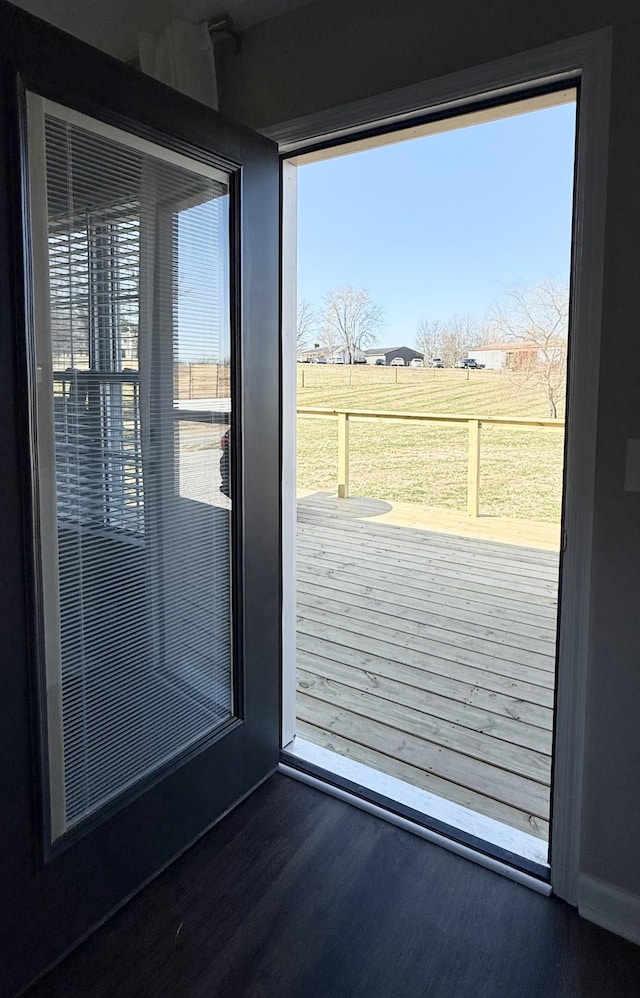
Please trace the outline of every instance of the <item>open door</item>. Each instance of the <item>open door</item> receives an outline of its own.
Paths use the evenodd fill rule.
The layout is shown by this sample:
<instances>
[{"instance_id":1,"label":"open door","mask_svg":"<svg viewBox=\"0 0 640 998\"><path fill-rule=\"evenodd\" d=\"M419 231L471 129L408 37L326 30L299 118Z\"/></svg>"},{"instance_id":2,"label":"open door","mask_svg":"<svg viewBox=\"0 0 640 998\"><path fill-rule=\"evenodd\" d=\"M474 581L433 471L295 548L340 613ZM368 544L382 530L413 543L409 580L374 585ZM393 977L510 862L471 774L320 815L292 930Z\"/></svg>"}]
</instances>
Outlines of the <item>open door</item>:
<instances>
[{"instance_id":1,"label":"open door","mask_svg":"<svg viewBox=\"0 0 640 998\"><path fill-rule=\"evenodd\" d=\"M2 363L10 401L22 400L18 418L3 419L2 613L7 625L1 694L3 757L1 799L9 804L2 826L5 896L4 993L13 994L51 964L274 770L278 761L280 646L278 286L279 171L276 145L12 8L0 7L3 82L1 254L3 288L20 288L3 314Z\"/></svg>"}]
</instances>

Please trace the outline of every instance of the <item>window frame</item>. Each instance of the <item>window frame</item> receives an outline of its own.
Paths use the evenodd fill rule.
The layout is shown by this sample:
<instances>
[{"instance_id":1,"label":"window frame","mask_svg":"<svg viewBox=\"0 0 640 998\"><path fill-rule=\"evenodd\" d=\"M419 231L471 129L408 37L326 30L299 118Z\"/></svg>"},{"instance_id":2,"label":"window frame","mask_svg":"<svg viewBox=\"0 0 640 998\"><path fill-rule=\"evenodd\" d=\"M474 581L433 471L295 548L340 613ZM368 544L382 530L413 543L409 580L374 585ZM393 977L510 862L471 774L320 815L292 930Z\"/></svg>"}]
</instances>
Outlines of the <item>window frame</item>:
<instances>
[{"instance_id":1,"label":"window frame","mask_svg":"<svg viewBox=\"0 0 640 998\"><path fill-rule=\"evenodd\" d=\"M228 229L231 378L234 418L240 420L241 405L240 336L238 298L240 260L239 225L241 167L233 163L213 165L127 130L60 104L25 88L25 159L30 183L26 195L30 225L25 237L33 271L25 293L30 306L27 351L35 368L31 394L32 418L32 495L36 578L35 609L39 626L36 644L40 669L37 713L41 735L41 774L44 858L46 862L65 850L129 803L240 725L245 718L243 653L239 636L243 615L241 512L243 499L239 469L241 432L238 427L231 455L232 476L236 483L230 535L230 584L231 716L155 765L71 824L66 821L62 703L62 649L58 558L54 395L40 390L45 378L55 381L52 359L50 281L41 277L49 274L48 227L44 121L48 112L70 124L226 186L229 203ZM90 527L93 536L118 537L118 542L140 548L145 541L134 532L103 524ZM192 205L192 198L157 203L158 218L171 230L180 209ZM171 465L163 469L163 478L175 485L173 437L176 427L175 410L169 417L161 448L171 450ZM163 363L163 375L173 387L173 364ZM172 259L177 250L176 233L171 233ZM111 378L113 371L99 371L98 379ZM93 374L90 368L78 370L79 377Z\"/></svg>"}]
</instances>

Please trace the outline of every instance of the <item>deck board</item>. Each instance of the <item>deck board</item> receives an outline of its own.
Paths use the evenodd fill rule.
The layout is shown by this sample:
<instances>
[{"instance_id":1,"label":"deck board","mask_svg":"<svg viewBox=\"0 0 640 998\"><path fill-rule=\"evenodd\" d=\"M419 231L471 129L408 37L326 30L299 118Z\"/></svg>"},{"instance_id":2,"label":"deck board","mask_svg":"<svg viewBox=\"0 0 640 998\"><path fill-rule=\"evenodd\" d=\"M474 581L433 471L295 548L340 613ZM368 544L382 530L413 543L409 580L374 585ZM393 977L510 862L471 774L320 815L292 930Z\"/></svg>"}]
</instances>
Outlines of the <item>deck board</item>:
<instances>
[{"instance_id":1,"label":"deck board","mask_svg":"<svg viewBox=\"0 0 640 998\"><path fill-rule=\"evenodd\" d=\"M517 544L430 529L416 514L401 524L367 516L368 502L313 495L298 503L298 733L311 741L542 838L548 836L558 563L558 552L536 547L538 538L534 530L530 547L526 547L527 525L523 523Z\"/></svg>"},{"instance_id":2,"label":"deck board","mask_svg":"<svg viewBox=\"0 0 640 998\"><path fill-rule=\"evenodd\" d=\"M547 593L522 592L485 572L480 579L462 571L421 570L419 564L409 567L389 560L389 554L393 554L393 548L376 557L362 557L356 552L349 551L349 560L345 560L344 544L349 542L349 533L344 533L342 551L338 545L333 550L321 541L321 527L316 545L300 539L298 546L301 553L309 553L318 562L334 572L339 569L348 572L357 567L356 577L362 578L369 569L373 570L375 578L386 585L400 586L420 592L432 588L449 595L464 593L473 602L494 605L500 598L505 609L525 612L529 617L535 616L548 622L554 617L552 601Z\"/></svg>"},{"instance_id":3,"label":"deck board","mask_svg":"<svg viewBox=\"0 0 640 998\"><path fill-rule=\"evenodd\" d=\"M514 611L485 602L479 609L477 600L467 599L458 591L451 592L430 588L422 590L395 585L392 591L378 578L353 576L347 571L340 571L340 593L355 593L383 599L392 599L399 603L398 596L402 597L402 607L409 607L426 612L440 613L458 620L466 620L477 622L479 611L492 627L506 627L514 633L530 634L547 640L555 634L555 620L551 614L547 620L537 615L531 615L519 608ZM336 591L334 580L335 570L327 568L316 562L310 570L303 558L298 558L297 579L319 588L323 585Z\"/></svg>"},{"instance_id":4,"label":"deck board","mask_svg":"<svg viewBox=\"0 0 640 998\"><path fill-rule=\"evenodd\" d=\"M522 724L537 727L550 733L552 726L552 704L547 706L529 702L522 698L522 690L516 686L516 695L510 690L486 690L474 684L443 674L445 670L435 667L432 672L380 656L359 656L350 649L338 646L330 646L327 651L331 658L324 657L311 650L319 647L319 643L300 635L298 650L298 662L303 666L308 663L323 669L319 674L330 675L331 665L340 670L345 665L352 675L355 684L360 673L371 678L376 684L382 679L396 680L418 691L423 691L452 703L452 709L471 714L475 706L486 714L510 718Z\"/></svg>"},{"instance_id":5,"label":"deck board","mask_svg":"<svg viewBox=\"0 0 640 998\"><path fill-rule=\"evenodd\" d=\"M448 721L421 710L417 697L412 702L405 692L396 687L396 697L382 698L378 689L364 690L312 673L300 668L298 672L298 688L307 695L327 705L358 715L364 719L373 719L394 728L401 734L411 734L440 748L447 749L466 757L466 766L474 771L476 761L497 766L502 770L539 782L544 782L548 763L548 755L495 737L492 730L480 731L454 721ZM393 689L389 683L389 693Z\"/></svg>"},{"instance_id":6,"label":"deck board","mask_svg":"<svg viewBox=\"0 0 640 998\"><path fill-rule=\"evenodd\" d=\"M530 613L536 612L545 617L553 616L549 612L553 600L554 588L551 584L546 586L524 585L486 569L481 572L474 572L464 568L431 566L426 563L421 567L419 558L412 564L401 561L394 551L394 563L386 566L386 578L389 582L398 581L415 588L418 577L421 585L447 587L455 591L462 589L475 595L480 600L489 598L490 603L502 598L506 606L513 608L521 604L528 604ZM299 548L303 553L310 548L321 561L332 566L345 564L344 559L345 543L351 541L347 532L339 540L330 545L325 539L319 547L299 540ZM370 551L358 550L350 546L347 566L356 567L362 572L379 569L381 560L389 559L389 550Z\"/></svg>"},{"instance_id":7,"label":"deck board","mask_svg":"<svg viewBox=\"0 0 640 998\"><path fill-rule=\"evenodd\" d=\"M470 614L461 609L453 613L447 611L447 607L431 607L428 601L422 601L417 605L408 605L405 601L400 607L396 597L387 593L375 595L364 592L364 587L354 587L341 581L340 589L336 590L334 586L325 584L317 576L310 584L306 577L298 580L297 589L299 602L314 605L320 600L326 607L328 599L349 607L357 607L373 611L377 614L391 616L398 620L414 622L437 631L453 631L458 635L475 639L478 635L478 624L477 613ZM483 634L498 644L527 651L538 652L548 656L549 634L542 636L532 633L522 633L513 629L513 622L494 617L483 624Z\"/></svg>"},{"instance_id":8,"label":"deck board","mask_svg":"<svg viewBox=\"0 0 640 998\"><path fill-rule=\"evenodd\" d=\"M534 702L549 702L547 694L553 691L553 675L545 670L518 664L491 655L489 641L486 653L472 651L456 646L454 639L448 644L414 637L400 630L381 627L374 615L369 622L361 622L354 615L338 616L330 611L319 611L303 606L300 615L299 628L322 639L329 635L335 644L342 644L364 652L383 654L393 660L400 660L419 667L432 668L432 662L445 663L450 666L449 675L468 675L472 684L493 689L493 679L485 681L484 676L499 678L527 685ZM530 687L537 687L536 692Z\"/></svg>"},{"instance_id":9,"label":"deck board","mask_svg":"<svg viewBox=\"0 0 640 998\"><path fill-rule=\"evenodd\" d=\"M398 632L428 641L430 649L438 652L451 644L472 654L485 654L489 642L493 658L553 673L554 661L548 650L541 641L536 642L536 647L523 647L511 643L507 632L499 632L478 622L474 633L470 633L449 618L436 625L420 620L415 610L411 617L404 607L394 607L388 604L383 610L379 601L374 601L374 605L361 605L353 596L349 602L320 594L316 595L299 589L298 603L310 610L343 616L360 621L367 625L373 624L384 632L389 631L395 636Z\"/></svg>"},{"instance_id":10,"label":"deck board","mask_svg":"<svg viewBox=\"0 0 640 998\"><path fill-rule=\"evenodd\" d=\"M359 691L366 692L388 701L393 705L400 705L421 713L455 723L504 741L509 745L522 746L549 755L551 751L551 732L548 726L548 712L543 707L538 718L539 723L528 722L511 712L517 703L511 698L497 696L484 707L464 699L462 691L449 682L446 696L414 683L419 682L414 670L407 670L399 675L395 663L390 675L385 675L384 669L366 670L310 654L301 653L298 658L298 688L302 693L309 689L308 675L318 680L315 696L327 681L334 681Z\"/></svg>"},{"instance_id":11,"label":"deck board","mask_svg":"<svg viewBox=\"0 0 640 998\"><path fill-rule=\"evenodd\" d=\"M366 529L366 525L349 521L338 525L335 520L330 523L323 523L325 540L339 540L344 533L348 533L354 550L358 548L377 553L385 553L387 538L392 537L394 550L399 561L411 565L419 561L421 565L449 563L452 554L462 554L467 571L478 573L489 567L495 577L521 578L536 586L542 581L555 582L555 575L552 567L544 559L525 560L526 549L518 549L519 558L513 556L511 551L498 550L492 558L491 551L469 551L466 543L454 547L453 538L449 538L449 547L426 543L420 532L406 528L386 528L378 534ZM304 537L313 521L309 517L300 530L300 538ZM536 565L537 572L532 580L530 565ZM321 516L316 522L322 522ZM381 526L376 523L369 526Z\"/></svg>"}]
</instances>

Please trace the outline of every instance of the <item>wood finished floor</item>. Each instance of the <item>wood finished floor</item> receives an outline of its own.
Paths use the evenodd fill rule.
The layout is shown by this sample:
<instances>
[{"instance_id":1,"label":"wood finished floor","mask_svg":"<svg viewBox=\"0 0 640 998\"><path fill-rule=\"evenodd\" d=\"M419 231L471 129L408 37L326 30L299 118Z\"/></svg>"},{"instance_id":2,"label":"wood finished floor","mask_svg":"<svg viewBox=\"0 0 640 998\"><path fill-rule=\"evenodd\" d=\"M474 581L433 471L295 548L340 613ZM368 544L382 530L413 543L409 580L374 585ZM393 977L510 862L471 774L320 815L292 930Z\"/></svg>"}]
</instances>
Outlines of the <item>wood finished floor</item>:
<instances>
[{"instance_id":1,"label":"wood finished floor","mask_svg":"<svg viewBox=\"0 0 640 998\"><path fill-rule=\"evenodd\" d=\"M538 837L548 839L558 567L557 552L371 520L371 511L380 507L365 500L339 500L319 493L298 501L297 732L302 738Z\"/></svg>"},{"instance_id":2,"label":"wood finished floor","mask_svg":"<svg viewBox=\"0 0 640 998\"><path fill-rule=\"evenodd\" d=\"M565 903L543 897L287 777L275 775L28 993L28 998L357 998L637 998L640 993L640 949L582 919Z\"/></svg>"}]
</instances>

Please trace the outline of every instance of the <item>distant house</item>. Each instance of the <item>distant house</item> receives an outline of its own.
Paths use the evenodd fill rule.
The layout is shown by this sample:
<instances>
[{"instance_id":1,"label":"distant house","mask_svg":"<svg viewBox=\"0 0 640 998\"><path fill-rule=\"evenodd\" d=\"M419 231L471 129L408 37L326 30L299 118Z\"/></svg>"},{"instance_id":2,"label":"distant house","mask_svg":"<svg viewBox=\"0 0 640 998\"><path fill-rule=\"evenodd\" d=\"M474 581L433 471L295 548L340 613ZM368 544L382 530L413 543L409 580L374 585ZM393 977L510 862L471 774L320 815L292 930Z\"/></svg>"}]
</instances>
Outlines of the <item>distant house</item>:
<instances>
[{"instance_id":1,"label":"distant house","mask_svg":"<svg viewBox=\"0 0 640 998\"><path fill-rule=\"evenodd\" d=\"M340 347L335 349L327 358L329 363L342 364L349 364L349 356L348 351L344 348ZM356 349L354 352L354 363L363 363L366 359L366 355L362 350Z\"/></svg>"},{"instance_id":2,"label":"distant house","mask_svg":"<svg viewBox=\"0 0 640 998\"><path fill-rule=\"evenodd\" d=\"M502 370L518 370L529 369L537 364L553 358L549 356L549 349L545 355L537 343L517 342L503 342L484 345L469 350L468 357L475 360L487 369ZM562 362L566 355L566 341L558 341L555 345L551 345L551 350L557 352L557 358L558 363Z\"/></svg>"},{"instance_id":3,"label":"distant house","mask_svg":"<svg viewBox=\"0 0 640 998\"><path fill-rule=\"evenodd\" d=\"M390 365L395 358L400 358L407 367L413 359L420 359L424 360L424 354L409 347L401 346L392 348L373 348L365 351L366 359L366 363L370 365L375 365L380 359L386 366Z\"/></svg>"},{"instance_id":4,"label":"distant house","mask_svg":"<svg viewBox=\"0 0 640 998\"><path fill-rule=\"evenodd\" d=\"M316 347L316 348L303 349L297 351L297 361L305 363L316 363L320 362L327 363L330 352L327 348L322 347L320 348Z\"/></svg>"},{"instance_id":5,"label":"distant house","mask_svg":"<svg viewBox=\"0 0 640 998\"><path fill-rule=\"evenodd\" d=\"M349 364L349 355L346 349L342 348L337 348L332 351L327 347L303 348L297 351L297 361L305 363ZM366 359L365 353L360 350L355 350L354 363L364 363Z\"/></svg>"}]
</instances>

